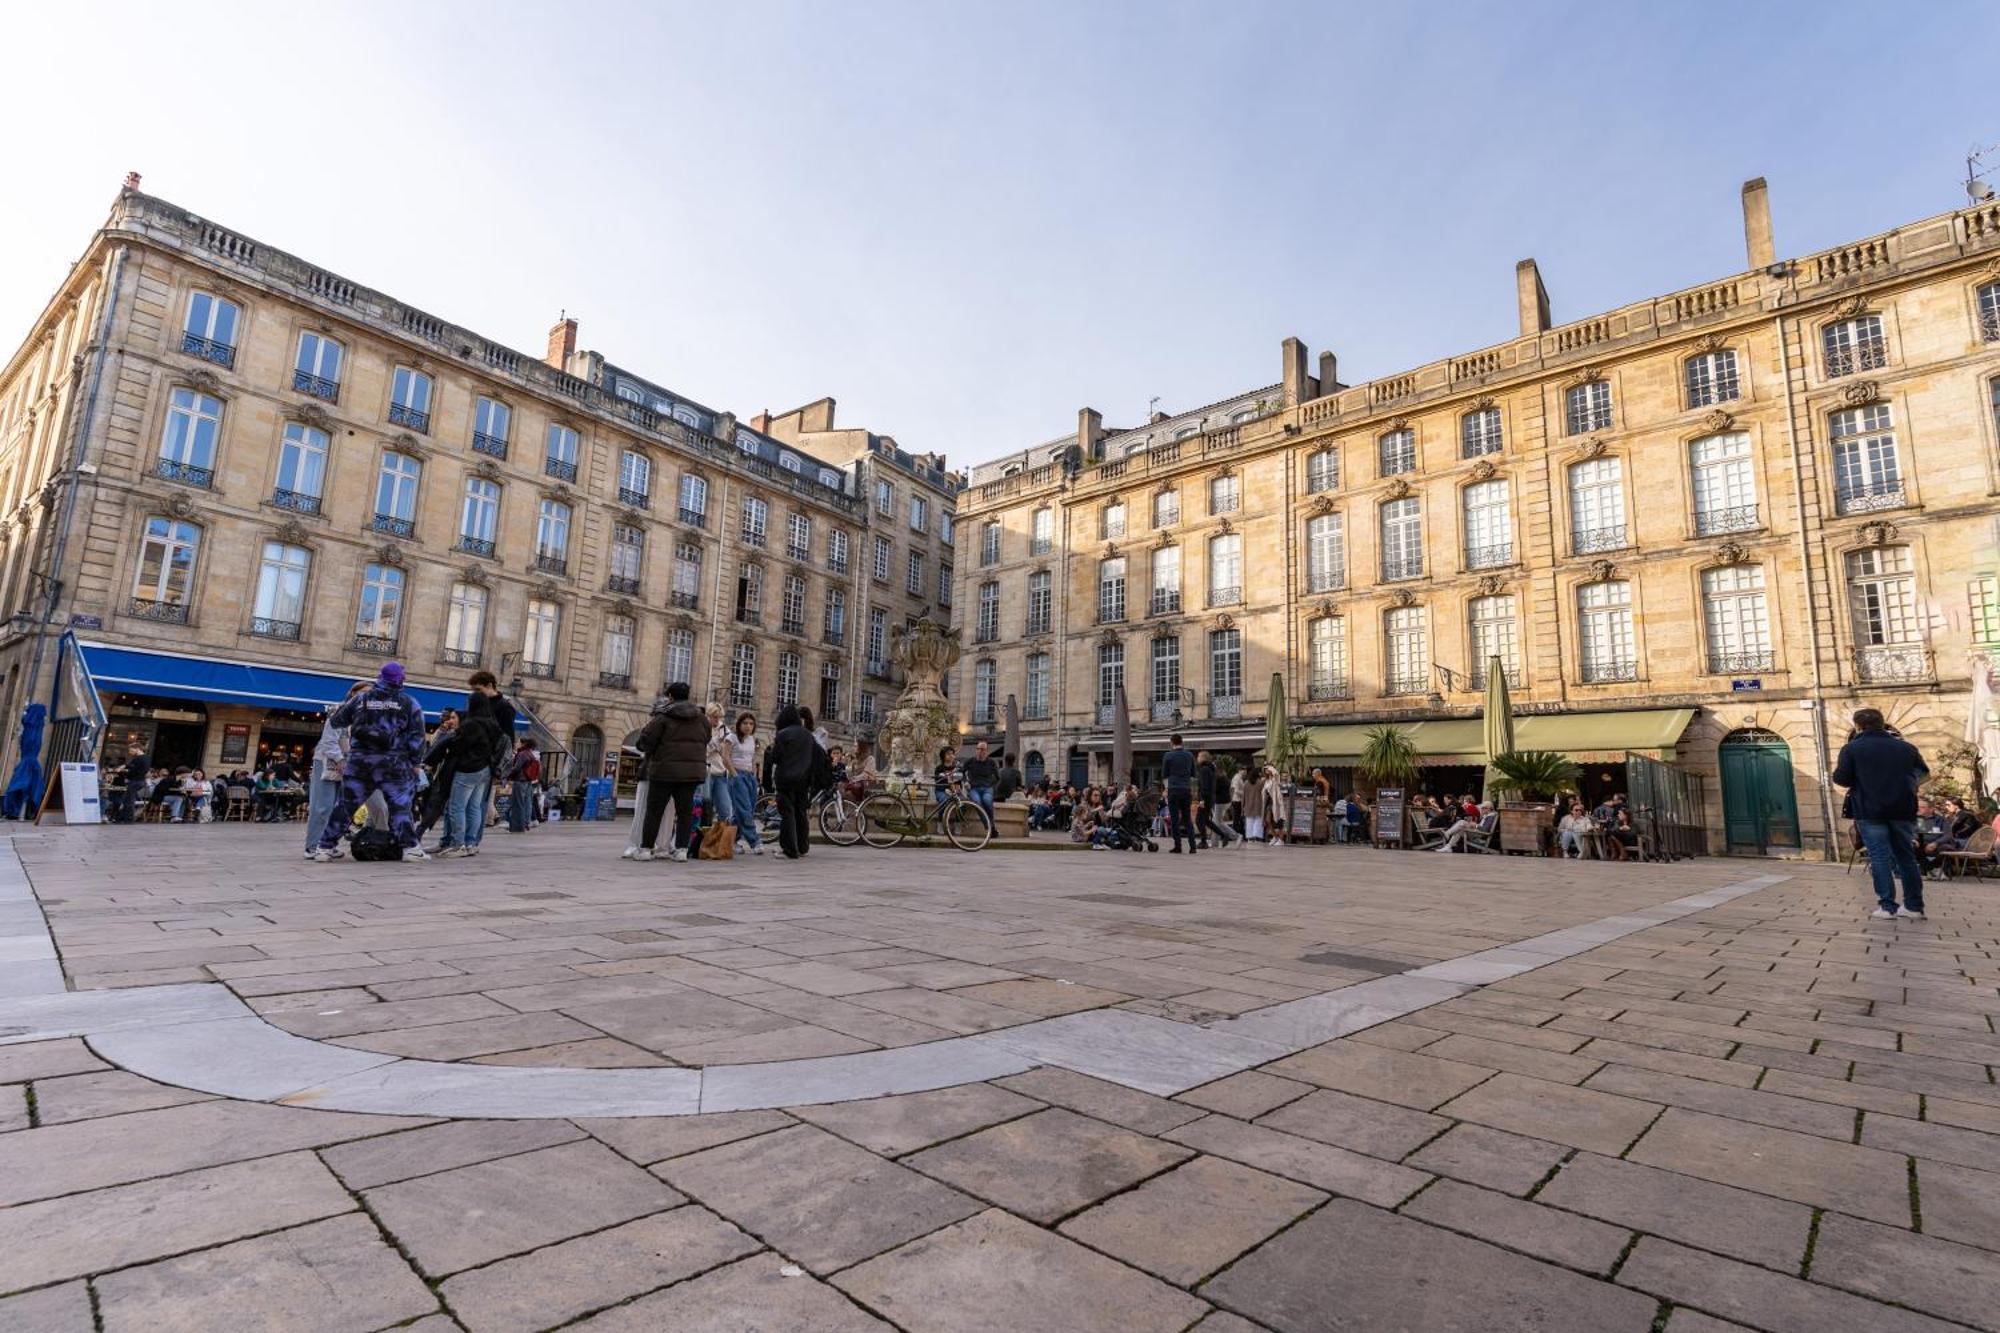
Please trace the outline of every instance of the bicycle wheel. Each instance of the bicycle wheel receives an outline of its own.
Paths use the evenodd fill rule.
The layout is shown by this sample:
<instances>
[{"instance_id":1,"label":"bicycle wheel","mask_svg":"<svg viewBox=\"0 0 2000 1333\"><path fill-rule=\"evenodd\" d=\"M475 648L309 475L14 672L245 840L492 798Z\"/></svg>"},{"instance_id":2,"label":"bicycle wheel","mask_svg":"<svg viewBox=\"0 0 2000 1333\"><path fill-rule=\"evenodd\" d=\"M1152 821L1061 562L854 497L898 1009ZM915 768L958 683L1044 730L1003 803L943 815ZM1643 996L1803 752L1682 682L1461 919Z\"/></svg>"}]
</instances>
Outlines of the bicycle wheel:
<instances>
[{"instance_id":1,"label":"bicycle wheel","mask_svg":"<svg viewBox=\"0 0 2000 1333\"><path fill-rule=\"evenodd\" d=\"M817 821L821 834L834 845L851 846L861 840L864 826L859 805L839 793L819 804Z\"/></svg>"},{"instance_id":2,"label":"bicycle wheel","mask_svg":"<svg viewBox=\"0 0 2000 1333\"><path fill-rule=\"evenodd\" d=\"M780 818L776 795L772 792L762 793L753 808L753 817L761 836L767 839L775 839L780 825Z\"/></svg>"},{"instance_id":3,"label":"bicycle wheel","mask_svg":"<svg viewBox=\"0 0 2000 1333\"><path fill-rule=\"evenodd\" d=\"M869 846L880 849L891 848L899 844L905 836L903 831L910 818L908 806L901 798L888 793L877 793L867 797L858 807L859 835Z\"/></svg>"},{"instance_id":4,"label":"bicycle wheel","mask_svg":"<svg viewBox=\"0 0 2000 1333\"><path fill-rule=\"evenodd\" d=\"M993 835L993 827L981 806L968 800L957 799L947 803L941 812L946 833L953 844L963 851L973 852L983 849Z\"/></svg>"}]
</instances>

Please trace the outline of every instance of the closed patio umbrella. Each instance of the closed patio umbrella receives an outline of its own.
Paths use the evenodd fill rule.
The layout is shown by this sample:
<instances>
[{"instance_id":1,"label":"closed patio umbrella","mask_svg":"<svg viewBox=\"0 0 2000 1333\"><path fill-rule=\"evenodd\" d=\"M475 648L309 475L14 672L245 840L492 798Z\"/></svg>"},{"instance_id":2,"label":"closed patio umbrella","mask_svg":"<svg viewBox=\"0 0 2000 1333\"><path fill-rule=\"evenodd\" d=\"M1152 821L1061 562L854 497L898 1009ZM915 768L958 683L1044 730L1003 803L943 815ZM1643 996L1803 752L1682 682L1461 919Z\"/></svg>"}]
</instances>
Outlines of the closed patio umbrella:
<instances>
[{"instance_id":1,"label":"closed patio umbrella","mask_svg":"<svg viewBox=\"0 0 2000 1333\"><path fill-rule=\"evenodd\" d=\"M1132 739L1129 707L1123 684L1119 683L1115 689L1112 748L1113 780L1121 785L1132 782Z\"/></svg>"},{"instance_id":2,"label":"closed patio umbrella","mask_svg":"<svg viewBox=\"0 0 2000 1333\"><path fill-rule=\"evenodd\" d=\"M1276 767L1281 774L1285 773L1290 759L1290 732L1281 672L1273 672L1267 706L1265 750L1266 762Z\"/></svg>"},{"instance_id":3,"label":"closed patio umbrella","mask_svg":"<svg viewBox=\"0 0 2000 1333\"><path fill-rule=\"evenodd\" d=\"M1485 794L1491 798L1495 774L1490 762L1500 755L1512 752L1515 747L1514 730L1510 698L1504 666L1501 659L1496 655L1490 657L1487 666L1483 718L1483 733L1485 756L1488 762L1485 775Z\"/></svg>"},{"instance_id":4,"label":"closed patio umbrella","mask_svg":"<svg viewBox=\"0 0 2000 1333\"><path fill-rule=\"evenodd\" d=\"M1011 758L1016 765L1021 764L1020 751L1020 720L1018 704L1014 694L1008 693L1005 703L1005 722L1004 755Z\"/></svg>"}]
</instances>

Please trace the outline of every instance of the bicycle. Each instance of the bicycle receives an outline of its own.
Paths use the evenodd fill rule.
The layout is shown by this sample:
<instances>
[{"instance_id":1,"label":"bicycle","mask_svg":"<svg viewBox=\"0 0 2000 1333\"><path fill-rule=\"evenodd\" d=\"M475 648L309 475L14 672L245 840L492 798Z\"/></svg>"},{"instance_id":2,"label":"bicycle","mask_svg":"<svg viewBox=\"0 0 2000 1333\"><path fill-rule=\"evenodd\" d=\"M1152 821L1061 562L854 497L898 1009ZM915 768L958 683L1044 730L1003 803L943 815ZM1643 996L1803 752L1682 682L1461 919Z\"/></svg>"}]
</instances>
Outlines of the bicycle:
<instances>
[{"instance_id":1,"label":"bicycle","mask_svg":"<svg viewBox=\"0 0 2000 1333\"><path fill-rule=\"evenodd\" d=\"M853 846L863 838L859 803L847 796L836 783L836 788L818 793L812 797L810 805L821 834L829 843L839 846ZM778 840L780 820L776 792L762 794L753 811L761 835L766 841Z\"/></svg>"},{"instance_id":2,"label":"bicycle","mask_svg":"<svg viewBox=\"0 0 2000 1333\"><path fill-rule=\"evenodd\" d=\"M954 788L945 798L925 807L907 796L885 791L871 794L859 804L860 836L870 847L886 849L899 845L906 837L928 838L935 824L955 846L970 853L983 849L994 835L993 825L982 806L961 795Z\"/></svg>"}]
</instances>

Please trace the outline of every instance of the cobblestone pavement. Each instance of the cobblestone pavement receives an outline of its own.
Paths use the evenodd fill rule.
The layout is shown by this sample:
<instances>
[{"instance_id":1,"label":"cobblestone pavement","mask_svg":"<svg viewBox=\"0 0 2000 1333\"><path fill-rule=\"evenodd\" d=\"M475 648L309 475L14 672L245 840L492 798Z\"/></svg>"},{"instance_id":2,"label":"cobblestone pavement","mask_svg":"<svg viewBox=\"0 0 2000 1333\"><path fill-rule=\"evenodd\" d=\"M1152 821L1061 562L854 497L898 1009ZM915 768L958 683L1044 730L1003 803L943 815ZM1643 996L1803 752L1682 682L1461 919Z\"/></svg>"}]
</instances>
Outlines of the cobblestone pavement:
<instances>
[{"instance_id":1,"label":"cobblestone pavement","mask_svg":"<svg viewBox=\"0 0 2000 1333\"><path fill-rule=\"evenodd\" d=\"M55 829L15 840L76 989L223 981L270 1021L320 1041L435 1060L563 1067L777 1061L939 1041L1091 1008L1206 1024L1775 873L1784 881L1164 1098L1052 1065L908 1095L767 1110L629 1119L464 1120L361 1114L221 1098L147 1080L97 1055L98 1038L0 1043L0 1329L655 1330L1506 1330L1908 1330L2000 1326L2000 978L1993 887L1937 886L1929 923L1869 922L1866 883L1825 867L1710 860L1663 866L1583 865L1307 848L1171 856L816 849L808 861L685 866L617 862L623 829L550 827L519 839L496 833L478 860L419 866L304 866L284 829Z\"/></svg>"}]
</instances>

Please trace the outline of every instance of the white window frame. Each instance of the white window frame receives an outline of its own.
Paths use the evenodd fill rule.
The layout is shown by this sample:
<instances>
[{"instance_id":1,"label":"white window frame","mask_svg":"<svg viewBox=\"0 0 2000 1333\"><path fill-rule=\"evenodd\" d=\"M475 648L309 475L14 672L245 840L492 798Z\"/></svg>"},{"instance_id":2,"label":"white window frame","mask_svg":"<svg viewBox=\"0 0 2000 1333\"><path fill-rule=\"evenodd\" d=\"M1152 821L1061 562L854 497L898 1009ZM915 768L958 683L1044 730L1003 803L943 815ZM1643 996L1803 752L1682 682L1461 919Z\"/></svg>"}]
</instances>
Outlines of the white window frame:
<instances>
[{"instance_id":1,"label":"white window frame","mask_svg":"<svg viewBox=\"0 0 2000 1333\"><path fill-rule=\"evenodd\" d=\"M1340 485L1340 457L1338 448L1330 446L1310 453L1307 458L1307 494L1315 494L1338 490Z\"/></svg>"},{"instance_id":2,"label":"white window frame","mask_svg":"<svg viewBox=\"0 0 2000 1333\"><path fill-rule=\"evenodd\" d=\"M261 552L258 578L253 601L253 616L260 620L302 625L313 553L306 548L276 541L266 541Z\"/></svg>"},{"instance_id":3,"label":"white window frame","mask_svg":"<svg viewBox=\"0 0 2000 1333\"><path fill-rule=\"evenodd\" d=\"M1461 459L1470 459L1500 452L1504 449L1504 433L1503 414L1498 406L1469 410L1460 418Z\"/></svg>"},{"instance_id":4,"label":"white window frame","mask_svg":"<svg viewBox=\"0 0 2000 1333\"><path fill-rule=\"evenodd\" d=\"M1565 435L1576 435L1610 430L1613 426L1613 411L1611 385L1607 379L1598 378L1569 388L1565 394Z\"/></svg>"},{"instance_id":5,"label":"white window frame","mask_svg":"<svg viewBox=\"0 0 2000 1333\"><path fill-rule=\"evenodd\" d=\"M1389 608L1384 617L1385 673L1385 692L1392 694L1420 693L1429 687L1431 675L1431 657L1428 645L1427 607L1417 606Z\"/></svg>"},{"instance_id":6,"label":"white window frame","mask_svg":"<svg viewBox=\"0 0 2000 1333\"><path fill-rule=\"evenodd\" d=\"M568 503L545 497L538 502L535 541L535 553L538 558L545 557L566 561L568 555L568 545L574 513Z\"/></svg>"},{"instance_id":7,"label":"white window frame","mask_svg":"<svg viewBox=\"0 0 2000 1333\"><path fill-rule=\"evenodd\" d=\"M556 662L561 620L561 607L559 603L543 599L532 599L528 602L524 622L522 661L552 671Z\"/></svg>"},{"instance_id":8,"label":"white window frame","mask_svg":"<svg viewBox=\"0 0 2000 1333\"><path fill-rule=\"evenodd\" d=\"M1306 524L1306 543L1308 558L1308 592L1319 593L1338 590L1346 587L1344 515L1338 512L1312 516Z\"/></svg>"},{"instance_id":9,"label":"white window frame","mask_svg":"<svg viewBox=\"0 0 2000 1333\"><path fill-rule=\"evenodd\" d=\"M282 432L276 489L318 501L324 499L326 470L330 455L330 438L326 432L297 421L287 421Z\"/></svg>"},{"instance_id":10,"label":"white window frame","mask_svg":"<svg viewBox=\"0 0 2000 1333\"><path fill-rule=\"evenodd\" d=\"M378 471L378 482L374 511L377 516L409 522L415 521L423 468L422 460L395 450L386 450L382 456Z\"/></svg>"},{"instance_id":11,"label":"white window frame","mask_svg":"<svg viewBox=\"0 0 2000 1333\"><path fill-rule=\"evenodd\" d=\"M1377 442L1378 476L1386 477L1408 474L1417 471L1417 447L1416 434L1413 428L1402 427L1382 433Z\"/></svg>"},{"instance_id":12,"label":"white window frame","mask_svg":"<svg viewBox=\"0 0 2000 1333\"><path fill-rule=\"evenodd\" d=\"M1242 604L1246 599L1245 570L1243 559L1243 538L1241 533L1223 533L1210 537L1207 550L1208 602L1210 606Z\"/></svg>"},{"instance_id":13,"label":"white window frame","mask_svg":"<svg viewBox=\"0 0 2000 1333\"><path fill-rule=\"evenodd\" d=\"M488 590L480 585L464 581L453 582L449 593L443 646L446 651L469 655L475 659L481 654L489 597Z\"/></svg>"},{"instance_id":14,"label":"white window frame","mask_svg":"<svg viewBox=\"0 0 2000 1333\"><path fill-rule=\"evenodd\" d=\"M396 566L371 563L364 568L353 633L358 637L378 638L393 643L398 639L401 613L406 595L407 579L404 571Z\"/></svg>"},{"instance_id":15,"label":"white window frame","mask_svg":"<svg viewBox=\"0 0 2000 1333\"><path fill-rule=\"evenodd\" d=\"M1625 679L1637 670L1637 655L1633 596L1630 582L1622 578L1584 583L1577 588L1579 662L1584 682Z\"/></svg>"},{"instance_id":16,"label":"white window frame","mask_svg":"<svg viewBox=\"0 0 2000 1333\"><path fill-rule=\"evenodd\" d=\"M1424 541L1421 504L1416 495L1384 501L1380 506L1378 522L1381 561L1380 572L1383 581L1397 581L1421 577L1424 570Z\"/></svg>"},{"instance_id":17,"label":"white window frame","mask_svg":"<svg viewBox=\"0 0 2000 1333\"><path fill-rule=\"evenodd\" d=\"M1692 356L1684 363L1683 380L1685 407L1690 410L1735 400L1740 397L1740 381L1736 351L1722 348Z\"/></svg>"},{"instance_id":18,"label":"white window frame","mask_svg":"<svg viewBox=\"0 0 2000 1333\"><path fill-rule=\"evenodd\" d=\"M1309 698L1323 700L1347 697L1351 688L1345 616L1317 616L1308 627Z\"/></svg>"},{"instance_id":19,"label":"white window frame","mask_svg":"<svg viewBox=\"0 0 2000 1333\"><path fill-rule=\"evenodd\" d=\"M219 447L224 407L222 400L194 389L182 386L173 388L169 396L169 406L160 444L160 458L168 463L214 472Z\"/></svg>"},{"instance_id":20,"label":"white window frame","mask_svg":"<svg viewBox=\"0 0 2000 1333\"><path fill-rule=\"evenodd\" d=\"M458 534L463 538L496 543L502 496L500 483L476 476L466 477Z\"/></svg>"},{"instance_id":21,"label":"white window frame","mask_svg":"<svg viewBox=\"0 0 2000 1333\"><path fill-rule=\"evenodd\" d=\"M1209 482L1209 512L1211 516L1237 512L1240 508L1240 477L1235 472L1213 476Z\"/></svg>"},{"instance_id":22,"label":"white window frame","mask_svg":"<svg viewBox=\"0 0 2000 1333\"><path fill-rule=\"evenodd\" d=\"M135 569L132 596L135 600L185 607L191 603L194 574L202 536L202 527L191 522L166 516L154 515L147 518L143 529L138 563ZM153 565L152 578L147 577L149 562Z\"/></svg>"}]
</instances>

